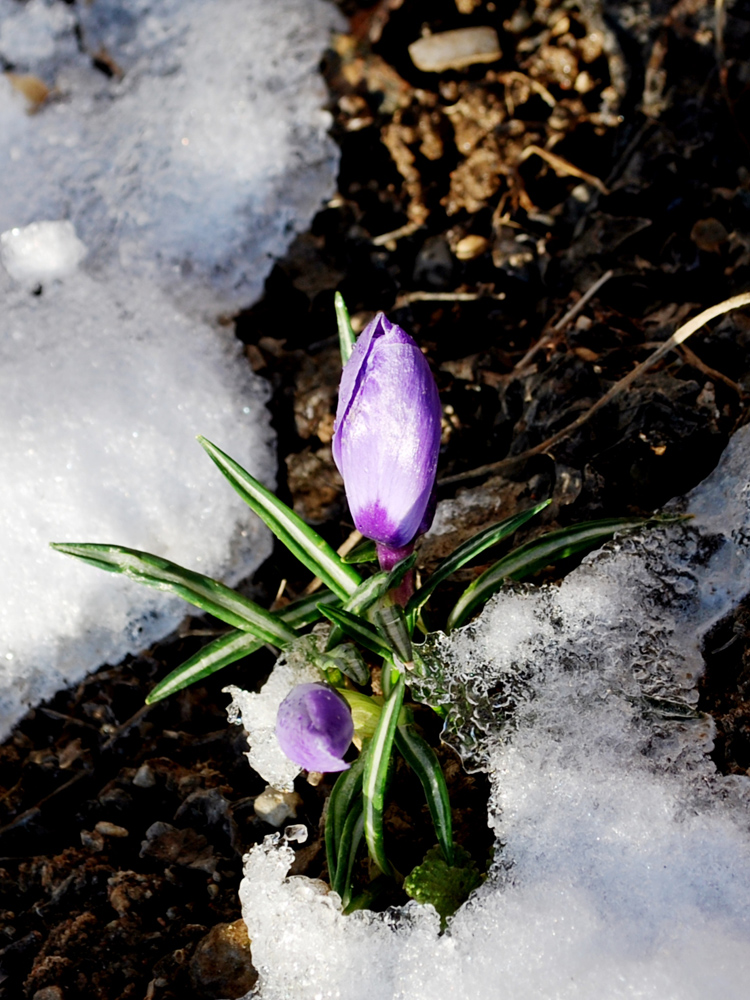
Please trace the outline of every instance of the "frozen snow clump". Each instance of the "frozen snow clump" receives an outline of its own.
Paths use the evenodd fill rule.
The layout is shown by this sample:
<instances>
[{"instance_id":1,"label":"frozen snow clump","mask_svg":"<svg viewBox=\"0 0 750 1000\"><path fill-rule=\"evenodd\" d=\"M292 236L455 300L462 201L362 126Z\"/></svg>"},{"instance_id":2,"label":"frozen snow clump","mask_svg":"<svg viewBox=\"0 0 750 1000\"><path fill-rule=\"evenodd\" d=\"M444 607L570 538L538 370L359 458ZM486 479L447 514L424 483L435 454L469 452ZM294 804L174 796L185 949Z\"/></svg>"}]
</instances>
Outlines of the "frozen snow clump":
<instances>
[{"instance_id":1,"label":"frozen snow clump","mask_svg":"<svg viewBox=\"0 0 750 1000\"><path fill-rule=\"evenodd\" d=\"M459 707L452 737L473 764L483 766L492 782L489 822L496 838L496 859L486 883L455 916L442 936L435 911L412 904L381 914L341 915L338 897L308 879L286 877L293 855L290 846L272 837L249 854L241 891L243 910L261 977L258 996L264 1000L326 996L350 1000L476 1000L477 996L507 1000L673 1000L745 1000L750 967L750 778L718 776L706 754L711 747L712 720L695 709L701 638L750 591L750 427L736 433L715 473L674 508L692 511L695 519L617 541L588 559L557 588L508 590L492 601L478 620L438 643L446 668L434 665L423 687L448 703L457 697Z\"/></svg>"},{"instance_id":2,"label":"frozen snow clump","mask_svg":"<svg viewBox=\"0 0 750 1000\"><path fill-rule=\"evenodd\" d=\"M336 7L321 0L96 0L70 6L62 0L0 0L0 65L10 65L16 75L35 75L51 90L51 97L31 116L24 97L0 74L0 177L0 232L44 219L70 219L89 251L92 268L120 268L150 277L187 307L201 312L249 305L259 296L274 257L284 252L295 232L305 228L323 200L334 192L338 152L327 132L331 117L321 109L327 96L317 68L332 29L341 23Z\"/></svg>"},{"instance_id":3,"label":"frozen snow clump","mask_svg":"<svg viewBox=\"0 0 750 1000\"><path fill-rule=\"evenodd\" d=\"M0 233L0 260L12 278L21 283L35 284L72 273L86 254L86 248L76 235L74 227L70 221L40 221L21 228L16 228Z\"/></svg>"},{"instance_id":4,"label":"frozen snow clump","mask_svg":"<svg viewBox=\"0 0 750 1000\"><path fill-rule=\"evenodd\" d=\"M87 566L48 549L49 541L100 541L138 547L234 583L253 570L271 552L267 532L220 475L194 439L199 432L212 439L262 480L271 484L275 471L264 384L251 372L231 334L180 314L163 293L142 279L101 282L81 272L45 284L40 296L10 280L0 267L0 292L4 302L0 350L0 517L3 544L0 550L0 739L23 711L102 663L115 662L171 631L188 610L182 601Z\"/></svg>"}]
</instances>

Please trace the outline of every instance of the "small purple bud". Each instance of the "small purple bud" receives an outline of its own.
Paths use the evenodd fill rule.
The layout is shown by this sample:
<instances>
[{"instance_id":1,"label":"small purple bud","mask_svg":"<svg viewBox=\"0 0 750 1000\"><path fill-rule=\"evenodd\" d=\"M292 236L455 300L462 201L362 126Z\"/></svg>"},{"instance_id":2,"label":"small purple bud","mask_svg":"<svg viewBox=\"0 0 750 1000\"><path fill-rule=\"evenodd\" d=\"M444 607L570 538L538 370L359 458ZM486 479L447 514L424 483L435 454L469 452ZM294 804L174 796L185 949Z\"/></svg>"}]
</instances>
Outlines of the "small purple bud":
<instances>
[{"instance_id":1,"label":"small purple bud","mask_svg":"<svg viewBox=\"0 0 750 1000\"><path fill-rule=\"evenodd\" d=\"M354 729L350 708L345 700L324 684L316 683L306 683L293 688L279 707L276 724L276 735L281 748L288 758L304 769L323 773L340 771L350 768L342 759L351 743Z\"/></svg>"},{"instance_id":2,"label":"small purple bud","mask_svg":"<svg viewBox=\"0 0 750 1000\"><path fill-rule=\"evenodd\" d=\"M364 536L377 542L379 549L403 550L419 532L430 526L428 510L434 486L441 433L441 408L437 388L427 362L413 339L380 312L364 330L358 339L342 374L332 448L335 462L344 480L348 502L356 527Z\"/></svg>"}]
</instances>

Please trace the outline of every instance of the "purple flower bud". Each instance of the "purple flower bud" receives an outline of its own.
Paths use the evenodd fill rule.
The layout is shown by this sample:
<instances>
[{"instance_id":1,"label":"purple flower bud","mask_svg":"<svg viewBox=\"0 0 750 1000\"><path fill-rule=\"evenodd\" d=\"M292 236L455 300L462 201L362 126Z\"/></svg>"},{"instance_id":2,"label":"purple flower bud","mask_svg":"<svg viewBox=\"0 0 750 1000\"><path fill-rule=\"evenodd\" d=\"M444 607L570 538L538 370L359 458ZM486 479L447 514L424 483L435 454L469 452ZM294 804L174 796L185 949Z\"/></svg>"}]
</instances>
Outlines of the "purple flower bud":
<instances>
[{"instance_id":1,"label":"purple flower bud","mask_svg":"<svg viewBox=\"0 0 750 1000\"><path fill-rule=\"evenodd\" d=\"M306 683L293 688L279 707L276 724L276 735L281 748L288 758L306 770L325 773L345 770L350 766L341 759L351 743L354 732L351 710L345 700L324 684L316 683Z\"/></svg>"},{"instance_id":2,"label":"purple flower bud","mask_svg":"<svg viewBox=\"0 0 750 1000\"><path fill-rule=\"evenodd\" d=\"M435 480L441 431L441 408L437 389L428 364L413 339L380 312L358 338L341 379L333 442L333 457L344 480L348 502L356 527L364 536L378 542L378 549L404 549L419 532L429 527L428 510Z\"/></svg>"}]
</instances>

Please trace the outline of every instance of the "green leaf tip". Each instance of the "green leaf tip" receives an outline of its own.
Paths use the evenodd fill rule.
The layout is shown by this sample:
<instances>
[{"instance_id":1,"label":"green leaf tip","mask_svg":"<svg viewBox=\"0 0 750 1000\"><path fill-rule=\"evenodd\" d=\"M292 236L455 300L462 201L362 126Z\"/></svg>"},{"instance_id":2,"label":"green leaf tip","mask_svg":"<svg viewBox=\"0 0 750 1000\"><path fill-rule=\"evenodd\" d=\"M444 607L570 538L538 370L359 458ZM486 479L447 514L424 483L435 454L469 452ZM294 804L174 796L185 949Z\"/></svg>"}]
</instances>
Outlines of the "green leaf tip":
<instances>
[{"instance_id":1,"label":"green leaf tip","mask_svg":"<svg viewBox=\"0 0 750 1000\"><path fill-rule=\"evenodd\" d=\"M334 303L338 330L342 367L346 365L351 355L355 342L355 336L351 324L349 313L341 293L337 291L334 296Z\"/></svg>"},{"instance_id":2,"label":"green leaf tip","mask_svg":"<svg viewBox=\"0 0 750 1000\"><path fill-rule=\"evenodd\" d=\"M95 543L51 543L55 550L79 559L105 571L118 573L145 585L174 594L240 630L251 633L264 643L270 643L282 648L297 637L296 632L278 617L219 581L180 566L164 558L128 547Z\"/></svg>"}]
</instances>

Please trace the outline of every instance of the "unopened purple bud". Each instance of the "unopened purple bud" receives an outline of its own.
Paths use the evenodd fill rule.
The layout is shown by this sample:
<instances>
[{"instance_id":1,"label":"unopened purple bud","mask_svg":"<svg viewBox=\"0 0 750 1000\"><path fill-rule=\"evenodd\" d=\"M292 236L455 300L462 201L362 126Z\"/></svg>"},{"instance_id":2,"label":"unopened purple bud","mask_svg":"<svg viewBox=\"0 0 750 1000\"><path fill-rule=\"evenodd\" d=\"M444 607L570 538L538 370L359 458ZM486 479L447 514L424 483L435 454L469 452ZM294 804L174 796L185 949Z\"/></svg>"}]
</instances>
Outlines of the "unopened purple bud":
<instances>
[{"instance_id":1,"label":"unopened purple bud","mask_svg":"<svg viewBox=\"0 0 750 1000\"><path fill-rule=\"evenodd\" d=\"M279 706L276 725L276 735L281 748L288 758L306 770L325 773L345 770L350 766L341 759L351 744L354 728L350 709L345 700L324 684L308 683L296 686Z\"/></svg>"},{"instance_id":2,"label":"unopened purple bud","mask_svg":"<svg viewBox=\"0 0 750 1000\"><path fill-rule=\"evenodd\" d=\"M350 509L357 529L366 537L389 549L403 550L418 533L429 526L427 512L434 486L441 433L441 408L437 389L428 364L413 339L380 312L360 335L342 374L332 448L335 462L343 478Z\"/></svg>"}]
</instances>

